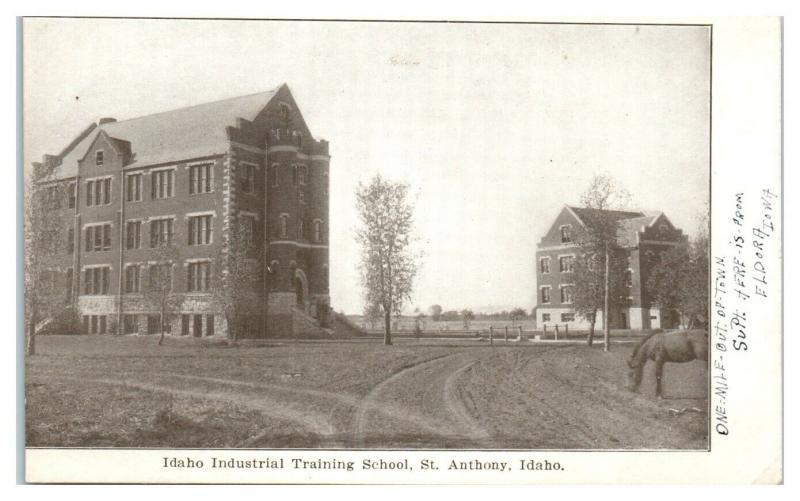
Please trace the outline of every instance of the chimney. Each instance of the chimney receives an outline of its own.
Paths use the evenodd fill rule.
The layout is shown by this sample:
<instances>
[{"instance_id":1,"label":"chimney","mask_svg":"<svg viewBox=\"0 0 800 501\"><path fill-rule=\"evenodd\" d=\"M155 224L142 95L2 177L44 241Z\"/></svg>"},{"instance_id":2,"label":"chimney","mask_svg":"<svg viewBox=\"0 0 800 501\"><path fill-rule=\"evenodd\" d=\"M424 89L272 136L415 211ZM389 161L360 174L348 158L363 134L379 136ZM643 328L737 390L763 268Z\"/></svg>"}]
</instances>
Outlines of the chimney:
<instances>
[{"instance_id":1,"label":"chimney","mask_svg":"<svg viewBox=\"0 0 800 501\"><path fill-rule=\"evenodd\" d=\"M101 119L100 117L99 124L101 125L109 123L113 123L117 121L116 118L110 117L102 117Z\"/></svg>"}]
</instances>

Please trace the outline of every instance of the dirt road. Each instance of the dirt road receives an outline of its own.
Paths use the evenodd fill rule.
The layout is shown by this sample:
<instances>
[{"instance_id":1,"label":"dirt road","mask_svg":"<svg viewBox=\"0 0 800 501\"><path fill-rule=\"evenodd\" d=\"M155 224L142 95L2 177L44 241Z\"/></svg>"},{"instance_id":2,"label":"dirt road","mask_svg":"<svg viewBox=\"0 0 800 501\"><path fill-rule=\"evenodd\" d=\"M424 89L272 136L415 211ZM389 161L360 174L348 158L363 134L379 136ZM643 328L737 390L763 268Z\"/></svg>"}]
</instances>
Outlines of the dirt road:
<instances>
[{"instance_id":1,"label":"dirt road","mask_svg":"<svg viewBox=\"0 0 800 501\"><path fill-rule=\"evenodd\" d=\"M621 357L587 350L583 347L562 346L528 350L506 348L465 350L404 369L374 387L363 401L371 403L403 402L403 410L427 420L429 430L444 426L440 433L423 433L411 423L376 415L368 410L357 414L356 427L357 446L401 446L410 444L422 447L597 449L640 448L704 448L706 432L704 371L701 363L671 366L665 381L674 383L665 400L658 400L643 391L652 388L650 380L645 380L642 394L629 393L624 387L624 373L611 378L602 376L609 362L604 357Z\"/></svg>"},{"instance_id":2,"label":"dirt road","mask_svg":"<svg viewBox=\"0 0 800 501\"><path fill-rule=\"evenodd\" d=\"M206 351L177 347L158 350L130 343L121 355L117 346L108 346L109 354L94 344L83 351L71 340L49 346L44 339L40 354L28 363L27 379L29 445L236 447L268 448L285 447L531 449L704 449L707 443L706 371L702 362L666 365L664 400L654 398L651 368L646 371L640 394L626 390L626 359L632 346L617 346L609 353L579 345L502 345L405 343L390 348L374 344L310 344L247 349ZM175 423L154 416L179 416Z\"/></svg>"}]
</instances>

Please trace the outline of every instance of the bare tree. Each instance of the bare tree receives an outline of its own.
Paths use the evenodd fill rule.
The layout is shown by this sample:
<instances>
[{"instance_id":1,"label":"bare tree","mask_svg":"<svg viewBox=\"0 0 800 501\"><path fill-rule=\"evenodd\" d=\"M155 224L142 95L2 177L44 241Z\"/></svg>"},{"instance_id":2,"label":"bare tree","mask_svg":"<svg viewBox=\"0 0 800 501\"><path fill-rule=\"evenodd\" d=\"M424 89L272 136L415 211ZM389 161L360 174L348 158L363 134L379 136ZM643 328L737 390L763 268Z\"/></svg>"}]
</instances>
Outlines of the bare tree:
<instances>
[{"instance_id":1,"label":"bare tree","mask_svg":"<svg viewBox=\"0 0 800 501\"><path fill-rule=\"evenodd\" d=\"M524 319L527 315L527 311L523 308L517 307L512 309L509 313L510 318L512 321L512 325L518 321Z\"/></svg>"},{"instance_id":2,"label":"bare tree","mask_svg":"<svg viewBox=\"0 0 800 501\"><path fill-rule=\"evenodd\" d=\"M362 223L355 236L362 247L360 270L366 305L380 305L385 323L384 344L391 345L391 314L400 313L404 303L410 299L417 268L418 257L413 254L411 247L413 224L413 207L408 198L408 185L401 183L384 180L377 174L368 185L359 184L356 194L356 206Z\"/></svg>"},{"instance_id":3,"label":"bare tree","mask_svg":"<svg viewBox=\"0 0 800 501\"><path fill-rule=\"evenodd\" d=\"M160 334L158 345L163 345L166 329L166 320L169 314L175 309L176 297L173 293L173 266L180 261L179 251L172 242L162 241L152 250L151 254L154 264L149 265L148 276L148 282L145 293L148 303L157 305L159 313Z\"/></svg>"},{"instance_id":4,"label":"bare tree","mask_svg":"<svg viewBox=\"0 0 800 501\"><path fill-rule=\"evenodd\" d=\"M62 242L63 228L58 214L53 213L59 209L62 200L66 195L65 187L58 185L44 187L38 184L31 173L25 177L24 232L24 275L25 289L24 293L27 339L27 353L33 356L36 352L36 334L37 326L42 320L56 315L63 310L67 302L66 294L57 286L58 280L57 254Z\"/></svg>"},{"instance_id":5,"label":"bare tree","mask_svg":"<svg viewBox=\"0 0 800 501\"><path fill-rule=\"evenodd\" d=\"M587 344L592 347L596 326L597 312L605 310L606 280L605 256L595 254L594 246L587 245L576 259L573 268L573 281L576 285L572 295L573 307L578 315L589 320L589 331L587 335ZM609 300L610 306L619 306L618 299L623 295L622 291L625 261L619 252L612 252L610 256L608 278Z\"/></svg>"},{"instance_id":6,"label":"bare tree","mask_svg":"<svg viewBox=\"0 0 800 501\"><path fill-rule=\"evenodd\" d=\"M595 210L588 211L583 219L586 227L579 237L579 244L583 255L595 256L599 258L603 264L602 270L603 284L603 314L604 352L609 350L610 327L608 320L612 293L610 279L612 264L612 256L617 250L617 228L618 222L614 217L610 217L605 211L623 208L630 202L630 194L615 179L608 175L600 174L593 177L587 189L581 196L582 207ZM576 281L576 286L581 287L580 283Z\"/></svg>"}]
</instances>

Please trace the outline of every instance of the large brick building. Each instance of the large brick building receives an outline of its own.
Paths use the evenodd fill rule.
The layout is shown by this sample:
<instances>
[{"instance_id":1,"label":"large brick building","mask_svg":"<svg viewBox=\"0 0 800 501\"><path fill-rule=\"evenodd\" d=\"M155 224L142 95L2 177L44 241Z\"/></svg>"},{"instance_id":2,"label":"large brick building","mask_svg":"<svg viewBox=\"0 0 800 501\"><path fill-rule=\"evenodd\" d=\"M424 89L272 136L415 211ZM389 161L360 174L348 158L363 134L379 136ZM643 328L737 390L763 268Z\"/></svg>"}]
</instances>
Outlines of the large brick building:
<instances>
[{"instance_id":1,"label":"large brick building","mask_svg":"<svg viewBox=\"0 0 800 501\"><path fill-rule=\"evenodd\" d=\"M148 281L159 272L168 274L177 304L164 325L174 335L227 335L227 324L213 292L215 277L224 276L229 245L247 245L254 286L247 298L251 314L246 323L249 335L278 335L322 325L330 304L328 284L328 226L329 154L327 141L314 139L287 85L274 90L120 121L108 117L88 127L58 155L46 155L42 163L33 164L38 187L60 193L52 212L63 224L63 246L52 276L81 318L86 333L159 331L157 307L147 293ZM157 262L157 250L163 242L173 242L177 257L168 263ZM249 228L247 244L231 239L232 228Z\"/></svg>"},{"instance_id":2,"label":"large brick building","mask_svg":"<svg viewBox=\"0 0 800 501\"><path fill-rule=\"evenodd\" d=\"M568 325L573 328L581 329L588 328L589 320L576 314L571 302L575 285L573 269L579 250L577 238L590 222L599 218L616 222L617 232L617 243L627 264L623 284L627 293L627 304L609 309L609 324L611 328L636 329L665 328L675 326L679 320L674 312L662 311L653 305L646 285L649 271L657 259L657 254L686 241L686 237L681 230L676 228L663 213L647 214L636 211L598 211L593 209L565 206L537 245L536 259L537 273L537 302L536 313L537 325ZM602 312L598 312L597 324L602 326Z\"/></svg>"}]
</instances>

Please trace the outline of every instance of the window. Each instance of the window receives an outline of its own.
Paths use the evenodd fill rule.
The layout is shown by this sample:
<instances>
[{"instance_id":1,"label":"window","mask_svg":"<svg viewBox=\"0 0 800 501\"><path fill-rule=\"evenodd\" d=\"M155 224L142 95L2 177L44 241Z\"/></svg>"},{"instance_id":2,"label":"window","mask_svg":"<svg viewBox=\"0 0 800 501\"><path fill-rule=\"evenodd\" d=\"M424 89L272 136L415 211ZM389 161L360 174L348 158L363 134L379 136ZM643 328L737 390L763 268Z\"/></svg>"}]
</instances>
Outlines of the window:
<instances>
[{"instance_id":1,"label":"window","mask_svg":"<svg viewBox=\"0 0 800 501\"><path fill-rule=\"evenodd\" d=\"M169 218L159 219L150 221L150 247L152 248L160 246L171 245L173 234L173 219Z\"/></svg>"},{"instance_id":2,"label":"window","mask_svg":"<svg viewBox=\"0 0 800 501\"><path fill-rule=\"evenodd\" d=\"M560 288L560 298L562 304L571 304L573 301L573 286L569 285L562 285Z\"/></svg>"},{"instance_id":3,"label":"window","mask_svg":"<svg viewBox=\"0 0 800 501\"><path fill-rule=\"evenodd\" d=\"M189 217L189 228L188 245L207 245L211 243L212 239L212 215L204 215L202 216L197 216Z\"/></svg>"},{"instance_id":4,"label":"window","mask_svg":"<svg viewBox=\"0 0 800 501\"><path fill-rule=\"evenodd\" d=\"M187 290L192 292L201 291L208 291L210 288L210 262L193 262L188 264L188 272L187 276L188 280L187 285Z\"/></svg>"},{"instance_id":5,"label":"window","mask_svg":"<svg viewBox=\"0 0 800 501\"><path fill-rule=\"evenodd\" d=\"M284 214L286 213L280 215L280 237L283 238L287 238L288 236L288 214Z\"/></svg>"},{"instance_id":6,"label":"window","mask_svg":"<svg viewBox=\"0 0 800 501\"><path fill-rule=\"evenodd\" d=\"M298 184L298 166L296 165L292 165L292 185L296 187Z\"/></svg>"},{"instance_id":7,"label":"window","mask_svg":"<svg viewBox=\"0 0 800 501\"><path fill-rule=\"evenodd\" d=\"M100 150L95 152L95 162L97 166L102 166L104 163L104 154L103 150Z\"/></svg>"},{"instance_id":8,"label":"window","mask_svg":"<svg viewBox=\"0 0 800 501\"><path fill-rule=\"evenodd\" d=\"M128 265L125 269L125 293L136 293L140 292L140 279L141 265Z\"/></svg>"},{"instance_id":9,"label":"window","mask_svg":"<svg viewBox=\"0 0 800 501\"><path fill-rule=\"evenodd\" d=\"M561 322L574 322L575 320L575 314L573 313L562 313L561 316Z\"/></svg>"},{"instance_id":10,"label":"window","mask_svg":"<svg viewBox=\"0 0 800 501\"><path fill-rule=\"evenodd\" d=\"M314 222L313 229L314 235L313 235L315 243L316 242L321 242L322 238L322 224L321 220L315 220Z\"/></svg>"},{"instance_id":11,"label":"window","mask_svg":"<svg viewBox=\"0 0 800 501\"><path fill-rule=\"evenodd\" d=\"M141 246L141 221L128 221L126 225L126 249L139 249Z\"/></svg>"},{"instance_id":12,"label":"window","mask_svg":"<svg viewBox=\"0 0 800 501\"><path fill-rule=\"evenodd\" d=\"M298 202L301 204L305 204L305 197L304 192L303 190L299 190L298 193Z\"/></svg>"},{"instance_id":13,"label":"window","mask_svg":"<svg viewBox=\"0 0 800 501\"><path fill-rule=\"evenodd\" d=\"M542 257L544 258L540 258L540 271L542 274L546 274L550 273L550 258L548 257Z\"/></svg>"},{"instance_id":14,"label":"window","mask_svg":"<svg viewBox=\"0 0 800 501\"><path fill-rule=\"evenodd\" d=\"M215 319L214 315L210 314L209 314L207 315L206 316L206 335L209 336L214 336L215 334Z\"/></svg>"},{"instance_id":15,"label":"window","mask_svg":"<svg viewBox=\"0 0 800 501\"><path fill-rule=\"evenodd\" d=\"M67 249L67 254L73 254L74 252L75 240L75 235L74 228L69 228L67 232L67 245L66 243Z\"/></svg>"},{"instance_id":16,"label":"window","mask_svg":"<svg viewBox=\"0 0 800 501\"><path fill-rule=\"evenodd\" d=\"M256 218L251 215L240 215L240 229L242 238L247 245L253 246L257 240L256 237Z\"/></svg>"},{"instance_id":17,"label":"window","mask_svg":"<svg viewBox=\"0 0 800 501\"><path fill-rule=\"evenodd\" d=\"M298 131L294 131L293 133L294 139L295 137L296 144L298 147L302 147L303 137L303 136L302 132Z\"/></svg>"},{"instance_id":18,"label":"window","mask_svg":"<svg viewBox=\"0 0 800 501\"><path fill-rule=\"evenodd\" d=\"M110 197L111 193L111 178L105 178L103 179L96 179L87 181L86 186L86 206L110 205L111 201Z\"/></svg>"},{"instance_id":19,"label":"window","mask_svg":"<svg viewBox=\"0 0 800 501\"><path fill-rule=\"evenodd\" d=\"M76 204L77 190L77 185L74 181L68 184L68 208L75 208Z\"/></svg>"},{"instance_id":20,"label":"window","mask_svg":"<svg viewBox=\"0 0 800 501\"><path fill-rule=\"evenodd\" d=\"M104 223L101 224L86 226L85 233L85 251L103 251L111 249L111 223Z\"/></svg>"},{"instance_id":21,"label":"window","mask_svg":"<svg viewBox=\"0 0 800 501\"><path fill-rule=\"evenodd\" d=\"M632 287L632 271L630 270L626 270L624 274L624 282L626 287Z\"/></svg>"},{"instance_id":22,"label":"window","mask_svg":"<svg viewBox=\"0 0 800 501\"><path fill-rule=\"evenodd\" d=\"M190 166L189 173L190 177L189 188L189 193L192 194L211 193L212 189L212 182L211 178L212 172L212 164L204 164Z\"/></svg>"},{"instance_id":23,"label":"window","mask_svg":"<svg viewBox=\"0 0 800 501\"><path fill-rule=\"evenodd\" d=\"M84 268L84 295L103 295L108 294L109 288L110 267L106 266L99 267Z\"/></svg>"},{"instance_id":24,"label":"window","mask_svg":"<svg viewBox=\"0 0 800 501\"><path fill-rule=\"evenodd\" d=\"M174 193L174 170L168 170L154 171L151 175L151 199L162 199L172 197Z\"/></svg>"},{"instance_id":25,"label":"window","mask_svg":"<svg viewBox=\"0 0 800 501\"><path fill-rule=\"evenodd\" d=\"M136 314L124 314L123 317L123 334L132 334L138 331L138 319Z\"/></svg>"},{"instance_id":26,"label":"window","mask_svg":"<svg viewBox=\"0 0 800 501\"><path fill-rule=\"evenodd\" d=\"M126 201L131 202L137 202L142 200L142 174L132 174L127 176L126 197Z\"/></svg>"},{"instance_id":27,"label":"window","mask_svg":"<svg viewBox=\"0 0 800 501\"><path fill-rule=\"evenodd\" d=\"M559 256L559 267L561 273L569 273L573 272L574 268L574 256Z\"/></svg>"},{"instance_id":28,"label":"window","mask_svg":"<svg viewBox=\"0 0 800 501\"><path fill-rule=\"evenodd\" d=\"M278 180L279 172L279 164L272 164L270 173L271 179L271 186L275 187L279 186L279 178Z\"/></svg>"},{"instance_id":29,"label":"window","mask_svg":"<svg viewBox=\"0 0 800 501\"><path fill-rule=\"evenodd\" d=\"M250 193L254 192L255 172L255 166L252 164L247 164L243 163L240 164L241 172L240 177L241 183L241 187L242 191L246 193Z\"/></svg>"},{"instance_id":30,"label":"window","mask_svg":"<svg viewBox=\"0 0 800 501\"><path fill-rule=\"evenodd\" d=\"M547 322L551 321L551 314L549 313L543 313L542 316L542 322Z\"/></svg>"},{"instance_id":31,"label":"window","mask_svg":"<svg viewBox=\"0 0 800 501\"><path fill-rule=\"evenodd\" d=\"M563 225L560 227L561 241L563 243L568 243L572 242L571 235L571 225Z\"/></svg>"},{"instance_id":32,"label":"window","mask_svg":"<svg viewBox=\"0 0 800 501\"><path fill-rule=\"evenodd\" d=\"M660 224L659 227L660 232L664 233L665 232L666 232L668 228L666 224Z\"/></svg>"},{"instance_id":33,"label":"window","mask_svg":"<svg viewBox=\"0 0 800 501\"><path fill-rule=\"evenodd\" d=\"M298 171L298 183L302 186L306 184L307 176L307 167L304 165L300 165L297 167Z\"/></svg>"},{"instance_id":34,"label":"window","mask_svg":"<svg viewBox=\"0 0 800 501\"><path fill-rule=\"evenodd\" d=\"M85 334L105 334L107 324L105 315L83 315L83 326Z\"/></svg>"},{"instance_id":35,"label":"window","mask_svg":"<svg viewBox=\"0 0 800 501\"><path fill-rule=\"evenodd\" d=\"M289 122L290 114L290 109L289 105L284 103L280 103L279 106L279 115L281 119L285 124Z\"/></svg>"},{"instance_id":36,"label":"window","mask_svg":"<svg viewBox=\"0 0 800 501\"><path fill-rule=\"evenodd\" d=\"M549 304L551 300L550 287L548 286L546 287L542 287L541 290L541 303L544 304Z\"/></svg>"},{"instance_id":37,"label":"window","mask_svg":"<svg viewBox=\"0 0 800 501\"><path fill-rule=\"evenodd\" d=\"M147 320L147 334L157 334L161 332L161 319L160 315L151 314L146 316Z\"/></svg>"},{"instance_id":38,"label":"window","mask_svg":"<svg viewBox=\"0 0 800 501\"><path fill-rule=\"evenodd\" d=\"M172 291L172 263L158 263L149 265L149 288L153 291Z\"/></svg>"}]
</instances>

